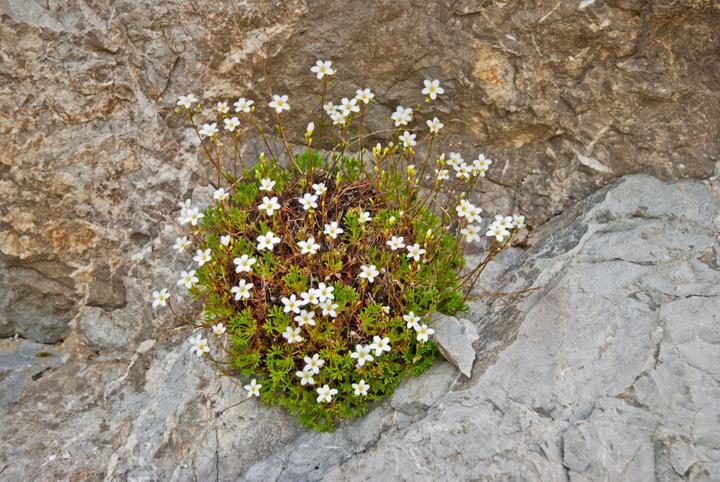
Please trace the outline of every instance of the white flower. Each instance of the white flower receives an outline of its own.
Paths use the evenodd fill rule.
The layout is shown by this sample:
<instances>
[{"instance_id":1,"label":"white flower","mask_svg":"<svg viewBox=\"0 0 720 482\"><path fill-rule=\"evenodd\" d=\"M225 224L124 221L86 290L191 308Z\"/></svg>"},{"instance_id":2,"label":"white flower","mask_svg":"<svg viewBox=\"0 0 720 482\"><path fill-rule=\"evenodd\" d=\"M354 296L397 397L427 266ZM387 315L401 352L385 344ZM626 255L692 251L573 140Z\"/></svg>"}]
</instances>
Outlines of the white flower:
<instances>
[{"instance_id":1,"label":"white flower","mask_svg":"<svg viewBox=\"0 0 720 482\"><path fill-rule=\"evenodd\" d=\"M320 301L333 300L334 296L333 291L334 291L334 287L326 285L325 283L319 283L318 287L315 291Z\"/></svg>"},{"instance_id":2,"label":"white flower","mask_svg":"<svg viewBox=\"0 0 720 482\"><path fill-rule=\"evenodd\" d=\"M203 251L198 249L196 252L196 256L193 257L193 261L194 261L199 265L197 266L202 266L206 263L210 262L212 258L211 255L211 249L209 248Z\"/></svg>"},{"instance_id":3,"label":"white flower","mask_svg":"<svg viewBox=\"0 0 720 482\"><path fill-rule=\"evenodd\" d=\"M287 95L278 96L280 95L273 95L273 100L269 103L269 107L275 110L275 112L279 114L286 110L290 110L290 106L287 101L289 100Z\"/></svg>"},{"instance_id":4,"label":"white flower","mask_svg":"<svg viewBox=\"0 0 720 482\"><path fill-rule=\"evenodd\" d=\"M513 219L512 223L513 227L517 228L521 228L525 226L525 217L522 215L512 215Z\"/></svg>"},{"instance_id":5,"label":"white flower","mask_svg":"<svg viewBox=\"0 0 720 482\"><path fill-rule=\"evenodd\" d=\"M322 310L322 316L329 316L333 318L337 317L337 311L339 305L335 303L330 299L325 300L320 302L319 306Z\"/></svg>"},{"instance_id":6,"label":"white flower","mask_svg":"<svg viewBox=\"0 0 720 482\"><path fill-rule=\"evenodd\" d=\"M323 108L328 115L332 117L332 114L336 112L337 108L332 102L329 102L325 104L324 103Z\"/></svg>"},{"instance_id":7,"label":"white flower","mask_svg":"<svg viewBox=\"0 0 720 482\"><path fill-rule=\"evenodd\" d=\"M277 197L268 198L267 196L264 196L262 202L257 208L261 211L265 211L268 216L272 216L276 210L280 210L281 208Z\"/></svg>"},{"instance_id":8,"label":"white flower","mask_svg":"<svg viewBox=\"0 0 720 482\"><path fill-rule=\"evenodd\" d=\"M435 333L434 329L430 328L425 324L423 324L416 328L417 333L416 337L417 341L424 342L428 342L429 336Z\"/></svg>"},{"instance_id":9,"label":"white flower","mask_svg":"<svg viewBox=\"0 0 720 482\"><path fill-rule=\"evenodd\" d=\"M276 183L276 181L274 181L268 178L265 178L261 179L261 184L259 188L260 192L261 191L271 192L274 187Z\"/></svg>"},{"instance_id":10,"label":"white flower","mask_svg":"<svg viewBox=\"0 0 720 482\"><path fill-rule=\"evenodd\" d=\"M386 242L387 245L394 251L398 249L401 249L405 247L404 241L404 237L400 237L392 236L391 239Z\"/></svg>"},{"instance_id":11,"label":"white flower","mask_svg":"<svg viewBox=\"0 0 720 482\"><path fill-rule=\"evenodd\" d=\"M449 160L448 158L447 164L449 165L455 170L459 169L459 167L465 163L463 159L460 154L455 152L451 152L449 155Z\"/></svg>"},{"instance_id":12,"label":"white flower","mask_svg":"<svg viewBox=\"0 0 720 482\"><path fill-rule=\"evenodd\" d=\"M375 94L368 88L364 88L366 89L359 89L356 91L356 95L355 97L358 101L362 101L364 104L368 104L375 96Z\"/></svg>"},{"instance_id":13,"label":"white flower","mask_svg":"<svg viewBox=\"0 0 720 482\"><path fill-rule=\"evenodd\" d=\"M253 284L249 283L245 280L240 280L237 286L231 288L231 293L233 293L236 301L240 301L242 299L250 299L250 292L253 288Z\"/></svg>"},{"instance_id":14,"label":"white flower","mask_svg":"<svg viewBox=\"0 0 720 482\"><path fill-rule=\"evenodd\" d=\"M153 307L162 306L164 307L167 306L167 301L169 300L170 296L167 289L164 288L159 291L155 291L151 294L153 299L152 304Z\"/></svg>"},{"instance_id":15,"label":"white flower","mask_svg":"<svg viewBox=\"0 0 720 482\"><path fill-rule=\"evenodd\" d=\"M300 327L292 328L291 326L287 326L281 336L286 339L288 344L292 344L301 342L305 339L300 335Z\"/></svg>"},{"instance_id":16,"label":"white flower","mask_svg":"<svg viewBox=\"0 0 720 482\"><path fill-rule=\"evenodd\" d=\"M272 231L268 231L265 235L258 236L256 239L258 242L257 248L260 252L265 249L273 250L276 244L280 243L280 238L275 235Z\"/></svg>"},{"instance_id":17,"label":"white flower","mask_svg":"<svg viewBox=\"0 0 720 482\"><path fill-rule=\"evenodd\" d=\"M311 137L314 132L315 127L314 122L309 122L307 126L305 136L309 138L310 137Z\"/></svg>"},{"instance_id":18,"label":"white flower","mask_svg":"<svg viewBox=\"0 0 720 482\"><path fill-rule=\"evenodd\" d=\"M446 169L435 169L435 172L437 176L437 180L439 181L448 180L449 178L449 171Z\"/></svg>"},{"instance_id":19,"label":"white flower","mask_svg":"<svg viewBox=\"0 0 720 482\"><path fill-rule=\"evenodd\" d=\"M420 326L418 322L422 319L416 315L415 315L413 311L410 311L407 315L403 315L403 316L404 321L406 321L408 330L409 329L411 328L417 330Z\"/></svg>"},{"instance_id":20,"label":"white flower","mask_svg":"<svg viewBox=\"0 0 720 482\"><path fill-rule=\"evenodd\" d=\"M460 202L456 207L456 212L459 218L467 217L469 213L471 213L473 205L469 202L464 199L460 201Z\"/></svg>"},{"instance_id":21,"label":"white flower","mask_svg":"<svg viewBox=\"0 0 720 482\"><path fill-rule=\"evenodd\" d=\"M306 241L300 241L296 244L301 248L301 254L306 254L315 255L320 248L320 244L316 243L314 236L310 236Z\"/></svg>"},{"instance_id":22,"label":"white flower","mask_svg":"<svg viewBox=\"0 0 720 482\"><path fill-rule=\"evenodd\" d=\"M363 224L370 221L372 219L369 212L365 211L361 211L359 214L359 221L362 225Z\"/></svg>"},{"instance_id":23,"label":"white flower","mask_svg":"<svg viewBox=\"0 0 720 482\"><path fill-rule=\"evenodd\" d=\"M327 384L322 387L315 390L318 394L317 403L332 403L332 397L338 393L338 389L331 389Z\"/></svg>"},{"instance_id":24,"label":"white flower","mask_svg":"<svg viewBox=\"0 0 720 482\"><path fill-rule=\"evenodd\" d=\"M433 100L437 99L437 95L443 94L445 91L440 85L439 80L430 80L426 79L424 82L424 88L421 93L428 96Z\"/></svg>"},{"instance_id":25,"label":"white flower","mask_svg":"<svg viewBox=\"0 0 720 482\"><path fill-rule=\"evenodd\" d=\"M214 123L210 124L206 123L201 126L201 127L198 132L201 137L208 137L208 138L212 137L218 133L217 124L218 123Z\"/></svg>"},{"instance_id":26,"label":"white flower","mask_svg":"<svg viewBox=\"0 0 720 482\"><path fill-rule=\"evenodd\" d=\"M396 111L391 114L391 118L394 122L396 127L407 125L412 119L412 109L403 107L399 105L396 109Z\"/></svg>"},{"instance_id":27,"label":"white flower","mask_svg":"<svg viewBox=\"0 0 720 482\"><path fill-rule=\"evenodd\" d=\"M338 235L342 234L345 231L339 227L337 222L332 222L329 224L325 224L324 229L324 233L332 239L336 239Z\"/></svg>"},{"instance_id":28,"label":"white flower","mask_svg":"<svg viewBox=\"0 0 720 482\"><path fill-rule=\"evenodd\" d=\"M419 243L415 243L415 244L411 246L409 244L406 248L408 252L407 257L412 259L417 262L420 261L422 255L426 254L426 250L420 247Z\"/></svg>"},{"instance_id":29,"label":"white flower","mask_svg":"<svg viewBox=\"0 0 720 482\"><path fill-rule=\"evenodd\" d=\"M191 270L189 271L181 271L180 278L177 283L178 286L183 286L187 289L191 289L194 284L198 283L199 279L195 276L196 270Z\"/></svg>"},{"instance_id":30,"label":"white flower","mask_svg":"<svg viewBox=\"0 0 720 482\"><path fill-rule=\"evenodd\" d=\"M235 108L236 112L240 112L249 113L255 101L245 99L244 97L241 97L233 104Z\"/></svg>"},{"instance_id":31,"label":"white flower","mask_svg":"<svg viewBox=\"0 0 720 482\"><path fill-rule=\"evenodd\" d=\"M220 241L221 245L226 246L228 246L231 241L231 236L227 235L222 235L220 239Z\"/></svg>"},{"instance_id":32,"label":"white flower","mask_svg":"<svg viewBox=\"0 0 720 482\"><path fill-rule=\"evenodd\" d=\"M470 179L472 171L471 170L470 165L469 167L466 163L462 163L456 170L456 177L459 178L467 180Z\"/></svg>"},{"instance_id":33,"label":"white flower","mask_svg":"<svg viewBox=\"0 0 720 482\"><path fill-rule=\"evenodd\" d=\"M474 206L472 206L470 210L470 211L466 217L469 223L473 223L477 222L478 223L482 222L482 218L480 216L481 211L482 213L482 209L478 207Z\"/></svg>"},{"instance_id":34,"label":"white flower","mask_svg":"<svg viewBox=\"0 0 720 482\"><path fill-rule=\"evenodd\" d=\"M480 154L477 159L473 161L472 168L474 174L478 174L482 177L484 177L486 172L489 168L490 164L492 164L491 160L485 158L484 154Z\"/></svg>"},{"instance_id":35,"label":"white flower","mask_svg":"<svg viewBox=\"0 0 720 482\"><path fill-rule=\"evenodd\" d=\"M317 200L318 196L309 193L305 193L302 198L298 198L298 200L302 205L304 210L306 211L312 208L317 208Z\"/></svg>"},{"instance_id":36,"label":"white flower","mask_svg":"<svg viewBox=\"0 0 720 482\"><path fill-rule=\"evenodd\" d=\"M498 242L503 242L506 237L510 235L510 232L506 229L493 223L490 227L488 231L486 232L486 236L491 237L495 237Z\"/></svg>"},{"instance_id":37,"label":"white flower","mask_svg":"<svg viewBox=\"0 0 720 482\"><path fill-rule=\"evenodd\" d=\"M249 255L244 254L238 258L234 258L233 262L236 266L235 270L237 274L238 273L246 272L249 273L252 271L252 266L257 262L256 258L247 256Z\"/></svg>"},{"instance_id":38,"label":"white flower","mask_svg":"<svg viewBox=\"0 0 720 482\"><path fill-rule=\"evenodd\" d=\"M314 354L312 358L308 356L304 357L305 366L303 371L311 373L316 375L319 374L321 366L324 366L325 362L324 360L320 358L319 354Z\"/></svg>"},{"instance_id":39,"label":"white flower","mask_svg":"<svg viewBox=\"0 0 720 482\"><path fill-rule=\"evenodd\" d=\"M509 216L496 215L495 220L493 224L503 228L509 228L513 226L513 217Z\"/></svg>"},{"instance_id":40,"label":"white flower","mask_svg":"<svg viewBox=\"0 0 720 482\"><path fill-rule=\"evenodd\" d=\"M229 112L229 108L227 103L225 102L217 102L216 107L217 111L221 114L226 114Z\"/></svg>"},{"instance_id":41,"label":"white flower","mask_svg":"<svg viewBox=\"0 0 720 482\"><path fill-rule=\"evenodd\" d=\"M479 237L480 230L479 226L473 225L469 225L460 231L466 242L480 241L480 235Z\"/></svg>"},{"instance_id":42,"label":"white flower","mask_svg":"<svg viewBox=\"0 0 720 482\"><path fill-rule=\"evenodd\" d=\"M376 277L380 274L375 265L361 265L361 272L358 276L361 278L366 279L369 283L373 283Z\"/></svg>"},{"instance_id":43,"label":"white flower","mask_svg":"<svg viewBox=\"0 0 720 482\"><path fill-rule=\"evenodd\" d=\"M366 362L370 362L374 360L374 358L371 354L372 347L369 345L362 346L364 345L356 344L355 351L350 354L351 358L356 359L358 367L362 367Z\"/></svg>"},{"instance_id":44,"label":"white flower","mask_svg":"<svg viewBox=\"0 0 720 482\"><path fill-rule=\"evenodd\" d=\"M336 70L331 67L332 63L331 61L327 61L317 60L315 65L311 67L311 71L317 75L317 79L321 79L325 76L331 76L335 74Z\"/></svg>"},{"instance_id":45,"label":"white flower","mask_svg":"<svg viewBox=\"0 0 720 482\"><path fill-rule=\"evenodd\" d=\"M346 116L349 116L353 112L359 112L360 108L357 104L357 99L353 98L353 99L342 98L341 103L338 107L338 110Z\"/></svg>"},{"instance_id":46,"label":"white flower","mask_svg":"<svg viewBox=\"0 0 720 482\"><path fill-rule=\"evenodd\" d=\"M263 386L262 385L257 383L256 379L252 379L250 383L250 384L244 386L244 388L248 393L248 397L259 397L260 393L259 389Z\"/></svg>"},{"instance_id":47,"label":"white flower","mask_svg":"<svg viewBox=\"0 0 720 482\"><path fill-rule=\"evenodd\" d=\"M292 312L296 313L300 313L300 307L302 306L302 302L297 298L295 294L291 294L290 297L284 297L280 299L284 306L283 312L287 313Z\"/></svg>"},{"instance_id":48,"label":"white flower","mask_svg":"<svg viewBox=\"0 0 720 482\"><path fill-rule=\"evenodd\" d=\"M473 205L473 204L468 201L463 199L456 207L457 216L461 218L466 218L469 223L481 222L480 214L482 211L482 209Z\"/></svg>"},{"instance_id":49,"label":"white flower","mask_svg":"<svg viewBox=\"0 0 720 482\"><path fill-rule=\"evenodd\" d=\"M177 105L185 108L189 110L192 105L192 104L198 101L198 100L192 93L185 96L179 96L177 103Z\"/></svg>"},{"instance_id":50,"label":"white flower","mask_svg":"<svg viewBox=\"0 0 720 482\"><path fill-rule=\"evenodd\" d=\"M240 125L240 120L236 117L232 117L228 119L223 119L224 127L224 129L229 131L232 132Z\"/></svg>"},{"instance_id":51,"label":"white flower","mask_svg":"<svg viewBox=\"0 0 720 482\"><path fill-rule=\"evenodd\" d=\"M336 110L331 114L330 115L334 125L343 126L343 127L346 125L347 119L346 115L342 112Z\"/></svg>"},{"instance_id":52,"label":"white flower","mask_svg":"<svg viewBox=\"0 0 720 482\"><path fill-rule=\"evenodd\" d=\"M218 337L223 335L226 331L226 326L222 323L217 323L212 326L212 328L214 335L218 336Z\"/></svg>"},{"instance_id":53,"label":"white flower","mask_svg":"<svg viewBox=\"0 0 720 482\"><path fill-rule=\"evenodd\" d=\"M366 396L370 387L365 381L366 380L362 379L357 383L354 383L351 385L354 391L354 395L357 396Z\"/></svg>"},{"instance_id":54,"label":"white flower","mask_svg":"<svg viewBox=\"0 0 720 482\"><path fill-rule=\"evenodd\" d=\"M198 208L191 208L186 211L185 222L181 222L181 224L185 224L189 223L193 226L197 226L200 219L204 218L204 214L200 212Z\"/></svg>"},{"instance_id":55,"label":"white flower","mask_svg":"<svg viewBox=\"0 0 720 482\"><path fill-rule=\"evenodd\" d=\"M195 353L198 357L202 357L204 354L209 352L210 350L207 340L200 335L196 335L198 336L192 337L188 340L191 345L191 352Z\"/></svg>"},{"instance_id":56,"label":"white flower","mask_svg":"<svg viewBox=\"0 0 720 482\"><path fill-rule=\"evenodd\" d=\"M311 289L307 291L309 292L303 292L300 294L302 301L303 305L312 304L318 304L320 301L317 295L316 290L312 289Z\"/></svg>"},{"instance_id":57,"label":"white flower","mask_svg":"<svg viewBox=\"0 0 720 482\"><path fill-rule=\"evenodd\" d=\"M190 244L190 243L187 238L188 237L177 237L174 245L173 248L180 253L181 252L185 251Z\"/></svg>"},{"instance_id":58,"label":"white flower","mask_svg":"<svg viewBox=\"0 0 720 482\"><path fill-rule=\"evenodd\" d=\"M390 314L391 309L390 306L386 306L388 305L384 306L383 305L383 310L385 314Z\"/></svg>"},{"instance_id":59,"label":"white flower","mask_svg":"<svg viewBox=\"0 0 720 482\"><path fill-rule=\"evenodd\" d=\"M213 194L213 198L214 200L223 201L228 199L230 194L226 192L224 188L220 188L216 190L215 190Z\"/></svg>"},{"instance_id":60,"label":"white flower","mask_svg":"<svg viewBox=\"0 0 720 482\"><path fill-rule=\"evenodd\" d=\"M314 317L315 317L315 311L309 311L302 309L300 313L294 317L294 321L296 321L300 327L306 324L310 326L315 326L316 324Z\"/></svg>"},{"instance_id":61,"label":"white flower","mask_svg":"<svg viewBox=\"0 0 720 482\"><path fill-rule=\"evenodd\" d=\"M319 183L317 184L313 184L312 186L314 191L316 195L320 196L324 195L327 191L327 186L323 183Z\"/></svg>"},{"instance_id":62,"label":"white flower","mask_svg":"<svg viewBox=\"0 0 720 482\"><path fill-rule=\"evenodd\" d=\"M416 139L416 134L410 134L409 131L404 131L402 135L399 136L400 141L402 141L404 147L406 148L415 146L416 144L415 137Z\"/></svg>"},{"instance_id":63,"label":"white flower","mask_svg":"<svg viewBox=\"0 0 720 482\"><path fill-rule=\"evenodd\" d=\"M426 120L426 123L431 133L436 134L438 134L440 130L444 127L444 123L443 125L436 116L431 120Z\"/></svg>"},{"instance_id":64,"label":"white flower","mask_svg":"<svg viewBox=\"0 0 720 482\"><path fill-rule=\"evenodd\" d=\"M184 200L186 201L178 202L178 207L182 208L181 209L181 211L187 211L187 210L192 208L192 201L189 199Z\"/></svg>"},{"instance_id":65,"label":"white flower","mask_svg":"<svg viewBox=\"0 0 720 482\"><path fill-rule=\"evenodd\" d=\"M296 371L296 376L300 378L300 382L302 386L306 385L307 384L313 385L315 382L311 372L303 371Z\"/></svg>"},{"instance_id":66,"label":"white flower","mask_svg":"<svg viewBox=\"0 0 720 482\"><path fill-rule=\"evenodd\" d=\"M381 337L377 335L373 337L373 342L370 346L375 352L376 357L381 355L385 352L391 352L391 347L388 341L390 341L388 337L381 338Z\"/></svg>"}]
</instances>

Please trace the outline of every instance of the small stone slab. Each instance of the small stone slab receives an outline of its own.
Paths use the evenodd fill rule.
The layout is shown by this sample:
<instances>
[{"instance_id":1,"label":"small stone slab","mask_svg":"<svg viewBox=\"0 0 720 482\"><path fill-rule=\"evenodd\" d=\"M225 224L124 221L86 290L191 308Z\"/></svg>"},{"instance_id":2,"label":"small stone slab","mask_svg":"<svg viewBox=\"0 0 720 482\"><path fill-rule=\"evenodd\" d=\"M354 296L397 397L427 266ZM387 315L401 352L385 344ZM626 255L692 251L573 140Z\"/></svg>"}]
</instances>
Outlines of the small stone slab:
<instances>
[{"instance_id":1,"label":"small stone slab","mask_svg":"<svg viewBox=\"0 0 720 482\"><path fill-rule=\"evenodd\" d=\"M435 313L432 318L433 320L431 326L435 331L433 339L440 351L447 360L461 371L465 376L470 377L475 357L475 351L471 344L480 338L476 326L467 320Z\"/></svg>"}]
</instances>

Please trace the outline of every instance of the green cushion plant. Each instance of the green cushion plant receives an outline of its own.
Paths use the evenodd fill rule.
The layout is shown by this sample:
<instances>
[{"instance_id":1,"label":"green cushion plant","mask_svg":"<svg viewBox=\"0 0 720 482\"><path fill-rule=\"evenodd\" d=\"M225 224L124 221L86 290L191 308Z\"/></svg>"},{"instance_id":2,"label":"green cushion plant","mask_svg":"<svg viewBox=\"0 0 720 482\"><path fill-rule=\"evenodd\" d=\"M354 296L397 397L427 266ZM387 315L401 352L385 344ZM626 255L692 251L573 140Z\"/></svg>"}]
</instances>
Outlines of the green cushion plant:
<instances>
[{"instance_id":1,"label":"green cushion plant","mask_svg":"<svg viewBox=\"0 0 720 482\"><path fill-rule=\"evenodd\" d=\"M243 98L234 103L234 113L225 102L215 104L217 122L200 124L195 120L203 114L194 95L180 97L177 111L198 134L205 157L218 175L212 204L202 210L188 201L181 203L180 223L188 233L175 241L178 252L194 251L194 266L183 272L178 282L203 309L201 320L191 320L198 330L190 340L192 352L211 361L223 374L245 378L247 395L283 407L315 430L331 430L337 421L363 414L370 403L389 396L404 376L419 374L430 366L438 353L430 337L434 332L426 315L435 312L454 314L464 308L464 298L479 274L524 224L523 216L497 216L485 233L491 240L485 258L475 267L465 267L463 253L466 243L480 241L481 211L466 199L492 163L483 156L468 164L458 154L436 155L431 151L442 125L436 117L427 120L422 140L415 141L421 130L406 128L422 110L398 107L392 116L396 142L364 149L362 125L375 96L369 89L359 89L353 99L342 99L340 104L325 103L335 72L330 63L320 61L311 69L321 81L323 109L293 149L281 118L291 109L287 96L274 96L269 105L274 117L274 130L285 150L273 154L252 102ZM252 126L266 142L269 154L248 165L240 160L241 125ZM437 81L425 81L424 93L428 105L444 92ZM173 308L167 288L153 293L153 305ZM320 151L313 137L327 138L332 150ZM422 145L424 157L415 156Z\"/></svg>"}]
</instances>

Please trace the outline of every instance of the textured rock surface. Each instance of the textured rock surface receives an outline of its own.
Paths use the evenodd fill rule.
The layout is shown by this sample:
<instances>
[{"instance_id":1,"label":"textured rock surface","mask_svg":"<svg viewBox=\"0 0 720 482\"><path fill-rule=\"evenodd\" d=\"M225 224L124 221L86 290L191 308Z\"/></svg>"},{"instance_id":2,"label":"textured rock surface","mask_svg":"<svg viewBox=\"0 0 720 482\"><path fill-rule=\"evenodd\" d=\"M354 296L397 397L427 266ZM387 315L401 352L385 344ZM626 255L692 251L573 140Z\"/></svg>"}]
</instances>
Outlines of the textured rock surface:
<instances>
[{"instance_id":1,"label":"textured rock surface","mask_svg":"<svg viewBox=\"0 0 720 482\"><path fill-rule=\"evenodd\" d=\"M488 288L518 291L533 288L517 305L493 302L484 318L476 320L481 334L476 346L480 358L469 381L456 383L409 422L401 417L390 425L374 418L379 409L354 430L374 433L373 444L358 444L346 455L345 434L306 435L250 469L240 480L361 480L718 480L720 476L720 375L720 275L719 266L720 196L716 189L694 181L669 186L649 177L631 177L590 197L543 228L538 244L525 253L514 252L505 258L504 270L496 270L484 283Z\"/></svg>"},{"instance_id":2,"label":"textured rock surface","mask_svg":"<svg viewBox=\"0 0 720 482\"><path fill-rule=\"evenodd\" d=\"M177 94L202 92L214 100L250 95L262 106L271 91L290 93L294 112L303 115L288 129L297 139L315 108L308 93L318 86L308 67L318 57L333 59L340 71L336 94L351 94L362 81L377 91L379 103L367 123L371 129L386 129L390 112L397 104L416 105L423 78L442 78L448 94L425 113L441 117L451 146L469 158L481 149L497 161L476 195L485 208L524 210L535 225L617 176L641 170L668 177L711 175L720 150L720 4L712 0L540 0L525 3L482 0L344 2L333 0L251 1L120 0L74 1L0 0L0 234L0 337L17 333L40 342L53 342L75 333L96 348L130 349L155 334L150 312L141 304L148 289L161 279L151 268L164 222L173 215L175 202L207 179L188 132L171 115ZM109 329L107 337L92 326L98 322Z\"/></svg>"},{"instance_id":3,"label":"textured rock surface","mask_svg":"<svg viewBox=\"0 0 720 482\"><path fill-rule=\"evenodd\" d=\"M71 338L56 347L6 339L0 347L0 473L6 480L389 480L717 480L720 476L720 291L720 186L692 180L669 185L648 176L631 176L587 198L534 233L534 243L528 250L510 249L483 275L479 291L512 293L474 303L468 317L481 334L474 346L478 357L470 380L442 360L422 376L406 380L389 400L371 410L369 414L326 435L301 430L288 415L252 401L233 406L243 395L231 380L218 380L209 367L188 353L186 328L165 327L162 341L146 340L130 352L96 353Z\"/></svg>"}]
</instances>

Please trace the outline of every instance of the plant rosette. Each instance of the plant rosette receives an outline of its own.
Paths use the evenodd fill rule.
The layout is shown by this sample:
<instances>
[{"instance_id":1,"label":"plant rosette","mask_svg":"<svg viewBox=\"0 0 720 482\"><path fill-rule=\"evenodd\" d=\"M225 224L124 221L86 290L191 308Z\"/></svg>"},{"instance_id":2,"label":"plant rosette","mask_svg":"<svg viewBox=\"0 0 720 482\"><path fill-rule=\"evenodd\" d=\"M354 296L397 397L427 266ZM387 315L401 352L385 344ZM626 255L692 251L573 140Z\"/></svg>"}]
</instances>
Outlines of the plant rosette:
<instances>
[{"instance_id":1,"label":"plant rosette","mask_svg":"<svg viewBox=\"0 0 720 482\"><path fill-rule=\"evenodd\" d=\"M299 149L292 149L281 118L291 109L288 95L273 95L267 106L284 150L273 154L252 100L241 98L233 103L215 103L216 118L202 123L196 120L203 115L194 94L179 97L177 111L198 134L204 156L218 176L211 204L203 210L189 200L179 203L181 233L173 248L191 258L193 264L179 274L178 289L204 308L200 320L183 317L167 287L153 293L153 307L168 307L176 317L196 328L189 342L191 352L213 364L224 375L241 378L247 397L282 406L315 430L331 430L337 421L364 414L371 403L389 396L404 376L421 374L438 356L428 315L436 311L452 315L465 308L465 299L482 271L525 224L523 215L499 216L483 227L482 210L467 199L492 164L482 154L468 164L459 153L433 154L433 144L444 126L436 116L428 117L422 130L409 127L420 116L423 106L412 109L398 106L390 120L396 142L370 148L372 162L365 162L363 139L375 134L362 132L363 120L375 97L369 88L358 89L354 97L326 103L336 72L330 61L318 61L311 70L321 82L322 111L305 131ZM247 166L239 156L243 127L254 130L264 139L270 153ZM485 257L476 267L464 266L465 246L489 239ZM438 80L426 80L422 93L429 106L445 93ZM331 150L322 151L314 147L313 137L330 138ZM420 160L415 152L422 146L425 156Z\"/></svg>"}]
</instances>

